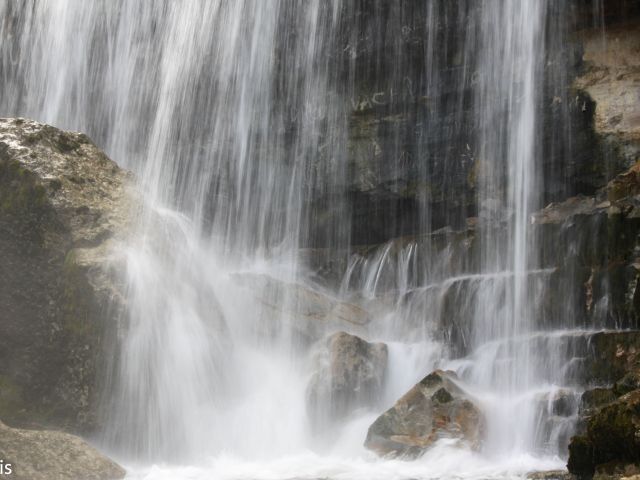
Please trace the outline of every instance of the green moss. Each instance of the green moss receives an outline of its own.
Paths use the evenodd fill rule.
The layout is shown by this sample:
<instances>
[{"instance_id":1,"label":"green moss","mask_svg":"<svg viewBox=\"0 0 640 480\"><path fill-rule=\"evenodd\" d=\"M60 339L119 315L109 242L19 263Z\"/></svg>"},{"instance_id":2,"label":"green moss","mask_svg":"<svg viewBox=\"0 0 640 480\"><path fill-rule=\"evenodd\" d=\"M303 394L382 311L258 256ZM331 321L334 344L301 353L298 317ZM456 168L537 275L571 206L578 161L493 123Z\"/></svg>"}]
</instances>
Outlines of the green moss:
<instances>
[{"instance_id":1,"label":"green moss","mask_svg":"<svg viewBox=\"0 0 640 480\"><path fill-rule=\"evenodd\" d=\"M79 142L67 135L58 135L56 147L62 153L66 153L77 150L80 146Z\"/></svg>"},{"instance_id":2,"label":"green moss","mask_svg":"<svg viewBox=\"0 0 640 480\"><path fill-rule=\"evenodd\" d=\"M95 328L92 320L94 312L93 294L93 290L87 281L86 275L84 269L78 265L75 253L71 251L66 255L63 267L63 290L62 299L63 327L65 331L75 338L79 337L89 339L95 335Z\"/></svg>"},{"instance_id":3,"label":"green moss","mask_svg":"<svg viewBox=\"0 0 640 480\"><path fill-rule=\"evenodd\" d=\"M39 425L44 426L48 425L51 418L53 418L53 412L45 408L41 405L34 405L30 403L23 388L15 379L8 375L0 375L0 420L12 426L19 427Z\"/></svg>"},{"instance_id":4,"label":"green moss","mask_svg":"<svg viewBox=\"0 0 640 480\"><path fill-rule=\"evenodd\" d=\"M435 392L432 396L432 400L436 401L443 404L446 403L453 401L453 397L445 388L441 388Z\"/></svg>"},{"instance_id":5,"label":"green moss","mask_svg":"<svg viewBox=\"0 0 640 480\"><path fill-rule=\"evenodd\" d=\"M7 214L22 214L28 211L44 209L48 204L46 192L45 188L39 184L35 175L31 172L22 167L20 163L15 161L0 162L0 186L2 187L0 191L0 212Z\"/></svg>"},{"instance_id":6,"label":"green moss","mask_svg":"<svg viewBox=\"0 0 640 480\"><path fill-rule=\"evenodd\" d=\"M62 187L62 183L61 181L57 179L54 179L49 182L49 186L52 191L55 192L59 191Z\"/></svg>"},{"instance_id":7,"label":"green moss","mask_svg":"<svg viewBox=\"0 0 640 480\"><path fill-rule=\"evenodd\" d=\"M438 372L432 372L432 373L428 375L424 378L421 380L420 384L427 388L432 388L443 383L442 377L440 373Z\"/></svg>"},{"instance_id":8,"label":"green moss","mask_svg":"<svg viewBox=\"0 0 640 480\"><path fill-rule=\"evenodd\" d=\"M0 419L13 419L21 413L19 411L23 408L23 396L22 387L15 382L12 378L6 375L0 375Z\"/></svg>"},{"instance_id":9,"label":"green moss","mask_svg":"<svg viewBox=\"0 0 640 480\"><path fill-rule=\"evenodd\" d=\"M88 143L91 141L84 135L73 136L74 135L59 131L53 127L45 125L37 130L24 134L22 139L24 144L29 145L41 144L53 147L61 153L67 153L75 151L84 143Z\"/></svg>"},{"instance_id":10,"label":"green moss","mask_svg":"<svg viewBox=\"0 0 640 480\"><path fill-rule=\"evenodd\" d=\"M10 160L8 161L0 161L0 219L9 222L18 235L22 238L30 240L36 245L43 246L46 226L52 217L52 210L45 187L40 184L35 174L26 169L18 161Z\"/></svg>"},{"instance_id":11,"label":"green moss","mask_svg":"<svg viewBox=\"0 0 640 480\"><path fill-rule=\"evenodd\" d=\"M42 129L37 131L24 134L23 137L23 142L27 145L32 145L38 143L40 143L44 138L44 129Z\"/></svg>"}]
</instances>

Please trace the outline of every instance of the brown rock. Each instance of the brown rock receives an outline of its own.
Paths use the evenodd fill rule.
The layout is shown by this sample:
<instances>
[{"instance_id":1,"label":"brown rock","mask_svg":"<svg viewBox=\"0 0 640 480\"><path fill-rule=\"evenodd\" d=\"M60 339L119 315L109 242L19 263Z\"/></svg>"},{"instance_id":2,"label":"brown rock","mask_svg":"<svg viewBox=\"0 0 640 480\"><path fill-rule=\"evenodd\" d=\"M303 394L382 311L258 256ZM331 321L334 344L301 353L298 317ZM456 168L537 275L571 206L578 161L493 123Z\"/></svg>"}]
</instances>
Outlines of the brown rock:
<instances>
[{"instance_id":1,"label":"brown rock","mask_svg":"<svg viewBox=\"0 0 640 480\"><path fill-rule=\"evenodd\" d=\"M384 413L370 426L365 443L366 447L383 456L399 456L416 457L423 453L441 438L453 438L474 448L479 448L484 430L484 419L482 413L457 384L457 376L452 372L437 370L426 377L396 402L394 406Z\"/></svg>"}]
</instances>

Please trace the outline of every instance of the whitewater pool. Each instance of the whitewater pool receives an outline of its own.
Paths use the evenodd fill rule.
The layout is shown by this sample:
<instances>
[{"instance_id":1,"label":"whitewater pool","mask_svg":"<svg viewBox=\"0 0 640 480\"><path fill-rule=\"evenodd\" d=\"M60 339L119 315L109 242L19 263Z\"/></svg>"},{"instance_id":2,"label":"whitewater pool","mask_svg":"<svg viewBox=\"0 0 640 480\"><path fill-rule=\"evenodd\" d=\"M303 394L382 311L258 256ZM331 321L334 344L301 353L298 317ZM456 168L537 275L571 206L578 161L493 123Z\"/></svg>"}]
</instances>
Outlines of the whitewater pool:
<instances>
[{"instance_id":1,"label":"whitewater pool","mask_svg":"<svg viewBox=\"0 0 640 480\"><path fill-rule=\"evenodd\" d=\"M540 471L561 470L566 468L566 462L556 457L539 458L526 454L512 457L492 458L445 444L440 444L416 461L382 460L366 454L350 458L334 456L320 456L310 452L287 456L273 460L249 461L230 455L221 455L204 462L201 466L187 466L179 467L158 465L150 466L129 466L127 480L322 480L410 480L463 479L476 480L523 479L531 472Z\"/></svg>"}]
</instances>

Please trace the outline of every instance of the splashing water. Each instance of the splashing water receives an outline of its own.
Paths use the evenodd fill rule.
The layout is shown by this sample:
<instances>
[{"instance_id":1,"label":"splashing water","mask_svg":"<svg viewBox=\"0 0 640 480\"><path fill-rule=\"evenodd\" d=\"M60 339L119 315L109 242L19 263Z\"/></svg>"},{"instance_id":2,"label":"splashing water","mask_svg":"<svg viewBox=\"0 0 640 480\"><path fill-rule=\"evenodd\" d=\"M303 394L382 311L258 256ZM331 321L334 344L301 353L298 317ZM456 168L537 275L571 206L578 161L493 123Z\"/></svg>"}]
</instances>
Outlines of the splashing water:
<instances>
[{"instance_id":1,"label":"splashing water","mask_svg":"<svg viewBox=\"0 0 640 480\"><path fill-rule=\"evenodd\" d=\"M547 20L550 7L545 0L458 2L374 2L307 0L163 1L4 0L0 2L1 73L4 82L0 105L3 114L28 116L66 128L85 131L118 162L136 172L145 195L145 207L127 250L128 315L113 351L112 380L105 401L104 445L131 467L131 479L288 479L519 478L528 471L557 468L573 425L570 417L554 425L544 405L561 387L577 393L569 370L574 353L552 332L540 332L538 307L549 271L540 268L530 216L541 204L540 100L545 48L554 48ZM444 442L414 462L376 459L361 445L374 418L435 367L457 369L488 415L489 434L483 452L471 453ZM349 196L350 177L365 185L405 174L403 138L396 138L390 151L372 151L381 160L380 172L349 160L365 127L354 127L353 110L366 112L387 98L415 123L421 161L409 174L418 182L442 176L441 203L422 197L412 219L404 223L392 216L386 238L364 238L357 224L358 212ZM388 381L375 408L361 410L331 432L316 432L307 419L306 390L313 368L311 345L339 328L390 345ZM457 164L470 161L477 163L478 246L470 253L467 239L445 232L442 248L435 227L459 224L470 212L458 206ZM303 326L303 317L353 301L374 312L368 324L326 322ZM333 286L319 283L300 251L311 246L346 264ZM351 246L379 242L408 233L425 235L391 241L364 254ZM414 115L411 105L423 100L429 108ZM416 36L425 45L417 54L409 47ZM442 145L459 145L461 150L436 151Z\"/></svg>"}]
</instances>

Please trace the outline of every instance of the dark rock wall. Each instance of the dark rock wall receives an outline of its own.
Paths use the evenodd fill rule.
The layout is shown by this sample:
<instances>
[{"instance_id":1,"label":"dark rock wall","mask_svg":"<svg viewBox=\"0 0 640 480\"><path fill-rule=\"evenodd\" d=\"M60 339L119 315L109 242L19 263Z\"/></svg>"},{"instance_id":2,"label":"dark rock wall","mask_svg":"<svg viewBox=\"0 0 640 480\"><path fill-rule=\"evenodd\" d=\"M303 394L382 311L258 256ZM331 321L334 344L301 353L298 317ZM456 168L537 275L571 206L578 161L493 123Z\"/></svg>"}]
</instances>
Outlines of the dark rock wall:
<instances>
[{"instance_id":1,"label":"dark rock wall","mask_svg":"<svg viewBox=\"0 0 640 480\"><path fill-rule=\"evenodd\" d=\"M344 62L334 65L340 70L338 90L345 98L348 133L346 152L347 169L333 195L342 196L342 202L332 204L328 198L311 198L310 213L317 220L308 226L311 246L326 246L322 240L327 231L343 223L345 212L350 216L349 244L355 245L380 243L402 235L425 233L448 225L459 230L465 223L465 218L479 215L477 184L483 173L483 160L478 158L480 130L492 126L479 124L475 87L483 67L477 63L482 43L480 5L463 2L416 2L407 0L390 4L383 2L349 3L344 8L335 46ZM600 15L597 4L587 7L581 2L549 2L545 38L546 56L538 112L542 127L538 159L543 178L540 207L576 194L592 194L623 168L594 132L594 102L587 93L573 86L574 79L585 67L583 62L582 29L599 25Z\"/></svg>"}]
</instances>

